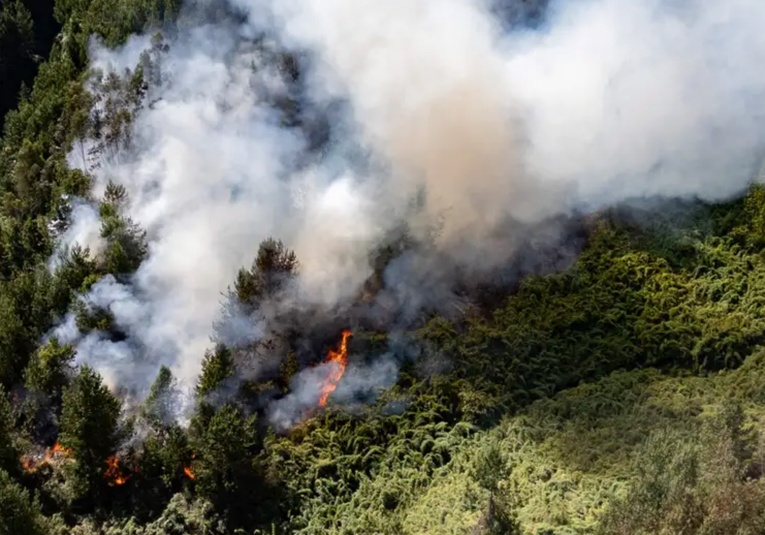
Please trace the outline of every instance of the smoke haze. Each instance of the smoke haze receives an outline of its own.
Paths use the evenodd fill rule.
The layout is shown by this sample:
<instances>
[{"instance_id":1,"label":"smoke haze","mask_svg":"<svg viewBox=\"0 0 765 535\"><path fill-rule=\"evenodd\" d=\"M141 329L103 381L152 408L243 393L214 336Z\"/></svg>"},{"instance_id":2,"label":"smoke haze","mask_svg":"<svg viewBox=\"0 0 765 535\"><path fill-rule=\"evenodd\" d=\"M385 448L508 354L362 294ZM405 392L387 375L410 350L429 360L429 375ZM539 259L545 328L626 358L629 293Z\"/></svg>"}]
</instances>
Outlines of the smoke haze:
<instances>
[{"instance_id":1,"label":"smoke haze","mask_svg":"<svg viewBox=\"0 0 765 535\"><path fill-rule=\"evenodd\" d=\"M484 1L472 0L235 0L226 8L242 15L199 21L223 0L198 0L169 40L147 100L154 103L138 112L127 149L105 149L94 164L83 160L81 147L72 152L70 162L94 174L98 196L109 180L125 186L130 197L126 213L148 231L149 255L131 281L101 280L84 299L110 309L127 340L114 343L94 332L83 337L70 316L55 333L78 346L78 362L89 362L113 385L145 393L162 363L170 367L183 386L194 385L225 290L241 266L249 266L261 240L273 234L294 250L301 264L297 303L332 307L356 295L372 272L368 253L403 222L420 236L439 226L436 249L446 262L408 257L392 264L384 283L409 314L451 298L449 283L454 265L479 272L504 263L518 250L521 230L552 217L652 195L721 201L742 192L758 166L765 125L761 104L765 90L765 5L757 0L675 0L562 0L551 4L540 27L506 30ZM151 37L138 35L117 51L93 44L91 65L107 72L135 68ZM99 250L97 208L78 204L61 246L83 243ZM272 410L285 423L312 394L310 371L296 378L294 393ZM356 371L357 382L368 390L378 375L387 384L396 367L385 358L377 375ZM279 48L299 57L301 80L295 83L279 59ZM300 127L289 126L277 105L288 98L299 104ZM244 319L238 335L251 340L265 329ZM424 199L422 209L412 208L420 194Z\"/></svg>"}]
</instances>

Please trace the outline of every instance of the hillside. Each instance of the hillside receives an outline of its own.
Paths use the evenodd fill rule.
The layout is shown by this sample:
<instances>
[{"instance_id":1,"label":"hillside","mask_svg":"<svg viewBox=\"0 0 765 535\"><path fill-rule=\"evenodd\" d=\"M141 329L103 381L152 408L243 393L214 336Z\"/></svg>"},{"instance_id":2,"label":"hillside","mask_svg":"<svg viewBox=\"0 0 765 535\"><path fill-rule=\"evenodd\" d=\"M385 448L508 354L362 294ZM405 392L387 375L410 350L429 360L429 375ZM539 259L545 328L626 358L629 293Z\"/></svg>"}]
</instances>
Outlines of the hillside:
<instances>
[{"instance_id":1,"label":"hillside","mask_svg":"<svg viewBox=\"0 0 765 535\"><path fill-rule=\"evenodd\" d=\"M0 38L23 30L27 44L18 57L2 53L1 69L31 80L30 49L45 54L47 36L32 44L30 20L42 35L61 28L31 86L5 118L0 154L0 534L150 535L319 534L762 534L765 523L765 308L765 188L751 184L744 193L713 202L661 195L637 206L628 199L531 223L503 225L486 242L442 250L439 231L422 232L423 201L404 203L416 215L390 225L359 258L370 270L356 280L348 266L358 260L319 215L289 239L265 238L250 250L231 252L231 243L202 224L242 211L238 195L248 203L242 213L284 211L276 179L253 193L232 177L209 221L198 201L221 193L206 182L196 198L192 177L218 171L193 155L222 152L224 165L245 153L244 164L223 168L234 177L260 165L277 175L294 169L268 164L260 146L240 144L237 136L266 138L275 152L299 146L301 178L318 172L311 158L361 160L366 150L337 141L351 129L337 103L309 106L304 96L317 83L296 53L235 26L248 17L225 3L211 2L180 16L186 6L175 0L60 0L28 17L21 2L3 2ZM537 27L545 9L537 2L506 2L496 10L508 27ZM173 301L188 280L213 295L214 321L196 333L202 300ZM264 91L267 112L226 105L244 86ZM171 152L201 129L222 133L222 143ZM216 228L238 238L249 230L249 215ZM163 151L184 156L182 172L151 159ZM320 274L320 300L297 284L307 274ZM185 53L194 39L211 46L213 35L229 49ZM192 217L155 192L162 190L190 201ZM220 81L187 72L191 59L219 74ZM159 170L178 183L131 182ZM221 271L227 274L228 292L204 286ZM198 124L192 111L210 91L222 100L200 108ZM228 259L249 258L244 265L219 267L214 252ZM264 77L242 81L234 76L248 65ZM363 227L366 213L352 212L350 230ZM12 107L17 91L3 87L3 106ZM186 356L199 338L206 344L190 363ZM481 261L458 264L472 246ZM232 74L213 65L219 56L232 63ZM328 212L339 226L342 211L333 203ZM312 242L314 226L325 234L319 248ZM224 28L208 35L199 19ZM364 173L378 172L379 161L364 163ZM170 215L152 216L155 199ZM349 232L354 247L368 235ZM167 310L189 319L186 325L165 314ZM169 142L161 134L180 123ZM325 274L335 268L342 274L339 282ZM503 239L514 244L502 258Z\"/></svg>"}]
</instances>

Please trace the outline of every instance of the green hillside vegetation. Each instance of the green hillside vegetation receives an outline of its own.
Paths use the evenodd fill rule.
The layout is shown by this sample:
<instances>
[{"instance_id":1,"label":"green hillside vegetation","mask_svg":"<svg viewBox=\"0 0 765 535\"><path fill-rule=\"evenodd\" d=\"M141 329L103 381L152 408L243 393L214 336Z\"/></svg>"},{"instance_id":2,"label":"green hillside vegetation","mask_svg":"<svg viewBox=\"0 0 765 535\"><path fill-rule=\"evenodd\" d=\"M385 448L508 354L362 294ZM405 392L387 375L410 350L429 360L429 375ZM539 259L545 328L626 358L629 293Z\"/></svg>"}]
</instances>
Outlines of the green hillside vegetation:
<instances>
[{"instance_id":1,"label":"green hillside vegetation","mask_svg":"<svg viewBox=\"0 0 765 535\"><path fill-rule=\"evenodd\" d=\"M0 81L0 128L7 112L17 105L20 95L24 94L33 82L38 65L47 55L60 28L53 14L53 0L4 0L0 5Z\"/></svg>"},{"instance_id":2,"label":"green hillside vegetation","mask_svg":"<svg viewBox=\"0 0 765 535\"><path fill-rule=\"evenodd\" d=\"M696 202L642 215L619 209L589 218L587 246L572 267L560 274L529 277L495 307L472 307L457 321L435 316L406 334L422 356L404 361L396 385L353 412L331 403L283 436L271 429L256 402L264 392L289 392L289 379L299 370L294 339L286 331L254 348L214 346L207 353L197 389L196 409L188 429L167 421L168 402L175 394L175 378L163 367L144 406L127 414L93 369L73 366L74 349L53 339L41 346L42 336L74 305L81 330L98 329L120 337L107 312L76 304L76 297L107 274L125 280L147 256L145 233L122 212L125 190L111 185L100 202L106 253L96 258L86 250L69 251L53 274L46 269L59 223L68 217L66 195L89 195L90 177L66 165L66 154L85 136L104 145L126 141L134 112L143 105L147 72L164 46L160 35L141 65L123 77L103 77L94 95L85 90L88 36L95 34L114 47L134 32L153 31L174 17L180 6L172 0L57 0L53 12L62 30L17 109L7 114L0 150L0 534L37 533L132 535L187 534L625 534L752 535L765 533L765 437L762 433L765 401L765 189L754 185L742 199L713 207ZM246 309L279 289L299 268L299 260L277 240L267 240L253 253L254 265L233 275L229 299ZM255 383L236 380L247 356L267 345L286 355L279 373ZM351 341L351 360L386 345L386 333L358 330ZM1 23L13 19L14 28L34 28L17 3L3 3ZM121 448L136 428L146 436L142 444ZM127 477L123 486L104 476L108 469ZM89 110L98 100L106 112L95 121ZM57 441L61 449L43 463L44 455ZM221 397L221 385L237 395Z\"/></svg>"}]
</instances>

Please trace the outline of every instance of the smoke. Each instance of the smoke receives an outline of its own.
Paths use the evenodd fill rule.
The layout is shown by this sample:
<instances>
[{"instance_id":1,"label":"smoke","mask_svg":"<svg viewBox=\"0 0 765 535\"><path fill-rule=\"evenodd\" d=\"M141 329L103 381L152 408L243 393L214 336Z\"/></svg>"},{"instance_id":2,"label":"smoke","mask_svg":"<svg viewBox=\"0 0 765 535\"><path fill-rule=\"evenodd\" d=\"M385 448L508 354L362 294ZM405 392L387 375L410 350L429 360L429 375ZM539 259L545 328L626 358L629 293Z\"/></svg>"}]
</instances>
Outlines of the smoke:
<instances>
[{"instance_id":1,"label":"smoke","mask_svg":"<svg viewBox=\"0 0 765 535\"><path fill-rule=\"evenodd\" d=\"M114 390L131 385L142 384L147 377L154 378L157 372L156 362L172 357L177 351L177 347L161 327L153 323L152 308L145 306L148 298L136 294L137 287L117 282L113 276L108 275L92 286L88 294L80 298L80 303L87 311L106 310L114 319L113 328L125 335L125 339L117 339L110 333L94 330L83 336L77 324L77 314L71 311L64 321L52 331L51 335L56 337L61 343L77 343L77 354L78 362L98 369L108 386ZM157 360L143 358L148 354L154 355Z\"/></svg>"},{"instance_id":2,"label":"smoke","mask_svg":"<svg viewBox=\"0 0 765 535\"><path fill-rule=\"evenodd\" d=\"M706 2L691 0L634 2L625 0L556 3L548 31L510 37L507 46L515 50L507 65L514 99L527 115L526 125L530 141L525 161L530 175L547 180L566 180L576 187L572 202L591 209L633 197L660 196L698 198L715 202L739 193L751 178L762 148L765 75L753 67L765 59L765 38L759 28L765 19L765 7L756 1Z\"/></svg>"},{"instance_id":3,"label":"smoke","mask_svg":"<svg viewBox=\"0 0 765 535\"><path fill-rule=\"evenodd\" d=\"M52 272L61 265L62 261L70 252L68 248L75 244L88 249L91 254L97 256L103 253L105 245L100 233L100 216L94 206L77 198L70 200L67 196L64 200L68 202L69 212L65 217L52 221L48 227L54 234L64 227L63 233L58 241L56 250L49 263L49 268Z\"/></svg>"},{"instance_id":4,"label":"smoke","mask_svg":"<svg viewBox=\"0 0 765 535\"><path fill-rule=\"evenodd\" d=\"M375 399L379 392L394 385L398 375L399 361L392 353L386 353L379 356L369 365L349 365L337 389L332 396L333 402L344 405L347 409L355 404ZM288 430L316 409L321 393L321 384L325 381L328 374L327 368L333 364L323 364L323 365L303 370L294 377L290 385L290 394L273 402L268 409L268 419L277 431Z\"/></svg>"},{"instance_id":5,"label":"smoke","mask_svg":"<svg viewBox=\"0 0 765 535\"><path fill-rule=\"evenodd\" d=\"M200 22L203 13L221 13L222 0L197 0L186 23L178 26L151 79L150 105L137 112L128 145L99 151L96 166L83 160L81 146L71 154L70 163L94 174L97 196L109 180L125 186L130 197L125 212L148 232L149 255L129 282L106 277L84 299L108 308L127 338L116 341L100 332L80 333L71 317L57 330L77 345L79 362L88 362L115 384L145 393L161 365L168 365L183 385L194 385L224 291L240 266L249 266L261 240L273 234L295 251L302 266L294 306L332 307L354 297L372 272L368 253L403 222L421 239L436 225L440 230L431 256L409 253L391 264L380 295L409 317L423 308L460 308L451 284L458 269L481 273L507 263L539 224L554 243L561 236L543 225L550 218L637 198L657 196L722 200L741 193L756 170L765 128L760 104L765 93L765 74L757 68L765 59L765 5L757 0L672 0L561 0L551 5L539 27L508 30L484 2L477 0L232 0L227 9L239 14ZM109 73L134 68L151 44L149 36L136 36L120 49L108 50L94 42L91 52L92 65ZM274 421L287 422L310 399L317 380L306 370L293 385L293 393L272 410ZM83 207L77 210L61 245L97 243L95 210ZM252 340L269 329L242 316L228 325L228 337ZM365 389L396 372L393 365L385 372L359 373ZM299 80L283 65L287 50L298 58ZM380 301L369 313L380 314Z\"/></svg>"}]
</instances>

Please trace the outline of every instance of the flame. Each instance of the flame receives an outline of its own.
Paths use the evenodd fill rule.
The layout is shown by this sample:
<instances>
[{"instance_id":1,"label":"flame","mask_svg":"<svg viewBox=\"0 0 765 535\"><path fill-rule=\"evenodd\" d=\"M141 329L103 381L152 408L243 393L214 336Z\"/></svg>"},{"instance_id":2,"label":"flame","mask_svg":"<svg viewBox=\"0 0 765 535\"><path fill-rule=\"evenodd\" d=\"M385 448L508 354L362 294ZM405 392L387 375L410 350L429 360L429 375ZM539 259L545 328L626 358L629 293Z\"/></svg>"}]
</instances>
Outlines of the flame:
<instances>
[{"instance_id":1,"label":"flame","mask_svg":"<svg viewBox=\"0 0 765 535\"><path fill-rule=\"evenodd\" d=\"M347 345L348 339L352 334L350 330L344 330L342 334L342 339L338 350L329 350L325 363L333 364L327 378L321 388L321 395L319 401L319 406L324 407L326 404L329 396L336 388L345 371L347 364Z\"/></svg>"},{"instance_id":2,"label":"flame","mask_svg":"<svg viewBox=\"0 0 765 535\"><path fill-rule=\"evenodd\" d=\"M46 459L50 457L57 454L62 455L69 458L72 454L72 449L62 446L57 440L53 446L46 455Z\"/></svg>"},{"instance_id":3,"label":"flame","mask_svg":"<svg viewBox=\"0 0 765 535\"><path fill-rule=\"evenodd\" d=\"M190 465L186 465L188 466L184 466L183 471L186 476L190 479L192 480L196 479L196 475L195 474L192 470ZM192 453L191 458L192 460L196 458L196 453Z\"/></svg>"},{"instance_id":4,"label":"flame","mask_svg":"<svg viewBox=\"0 0 765 535\"><path fill-rule=\"evenodd\" d=\"M43 456L38 455L26 455L21 458L21 462L23 470L28 473L34 473L43 465L62 458L68 458L72 457L73 453L72 449L62 446L57 440L52 447L46 451Z\"/></svg>"},{"instance_id":5,"label":"flame","mask_svg":"<svg viewBox=\"0 0 765 535\"><path fill-rule=\"evenodd\" d=\"M30 457L25 457L21 459L21 461L23 470L28 473L34 473L37 469L37 465L34 460Z\"/></svg>"},{"instance_id":6,"label":"flame","mask_svg":"<svg viewBox=\"0 0 765 535\"><path fill-rule=\"evenodd\" d=\"M119 466L120 459L116 456L110 456L106 461L108 467L103 476L110 480L108 484L111 486L120 486L125 484L130 479L130 475L124 475Z\"/></svg>"}]
</instances>

